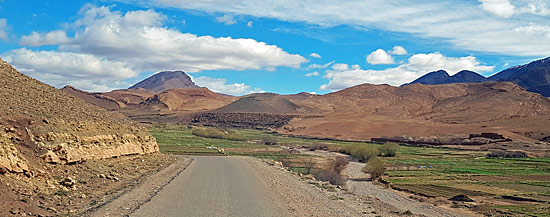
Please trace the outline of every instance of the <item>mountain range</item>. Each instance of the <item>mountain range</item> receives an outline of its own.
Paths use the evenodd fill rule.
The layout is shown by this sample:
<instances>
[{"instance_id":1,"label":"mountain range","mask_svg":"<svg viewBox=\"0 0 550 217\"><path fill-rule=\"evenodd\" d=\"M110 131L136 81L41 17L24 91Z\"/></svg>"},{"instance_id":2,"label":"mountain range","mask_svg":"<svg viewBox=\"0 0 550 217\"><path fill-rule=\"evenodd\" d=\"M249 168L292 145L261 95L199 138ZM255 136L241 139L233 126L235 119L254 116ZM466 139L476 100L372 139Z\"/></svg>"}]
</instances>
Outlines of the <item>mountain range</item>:
<instances>
[{"instance_id":1,"label":"mountain range","mask_svg":"<svg viewBox=\"0 0 550 217\"><path fill-rule=\"evenodd\" d=\"M434 85L438 84L461 83L470 83L491 82L489 81L498 82L509 81L517 84L524 88L528 91L535 92L547 97L550 97L550 56L548 58L537 60L527 64L518 66L511 67L495 74L487 78L475 72L466 70L461 71L451 77L445 70L440 70L428 73L412 82L408 84L418 83Z\"/></svg>"},{"instance_id":2,"label":"mountain range","mask_svg":"<svg viewBox=\"0 0 550 217\"><path fill-rule=\"evenodd\" d=\"M442 70L428 73L410 84L401 86L363 84L323 95L303 93L288 95L269 93L251 94L238 97L213 92L206 88L200 88L183 72L161 72L129 88L103 93L91 93L79 90L69 86L61 89L65 92L92 104L122 113L131 119L144 123L168 123L210 125L224 127L245 127L269 129L280 133L304 136L351 140L366 140L377 137L406 138L417 140L444 141L454 143L469 142L467 134L497 133L518 142L511 144L508 148L528 149L535 155L550 155L550 150L537 140L550 136L550 99L528 90L545 90L549 83L545 78L548 74L548 58L522 66L512 67L489 78L484 77L472 71L464 70L452 76ZM499 147L483 147L491 149Z\"/></svg>"}]
</instances>

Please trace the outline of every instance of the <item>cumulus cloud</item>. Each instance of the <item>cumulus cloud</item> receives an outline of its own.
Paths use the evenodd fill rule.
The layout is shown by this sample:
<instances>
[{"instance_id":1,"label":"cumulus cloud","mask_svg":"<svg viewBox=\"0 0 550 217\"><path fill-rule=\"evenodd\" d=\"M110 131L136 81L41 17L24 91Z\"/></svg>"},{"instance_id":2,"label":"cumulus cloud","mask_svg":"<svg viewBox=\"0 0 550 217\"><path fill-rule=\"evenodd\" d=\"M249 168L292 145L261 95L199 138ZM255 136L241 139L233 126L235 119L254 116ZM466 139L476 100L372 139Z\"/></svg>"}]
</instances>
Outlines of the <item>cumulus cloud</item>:
<instances>
[{"instance_id":1,"label":"cumulus cloud","mask_svg":"<svg viewBox=\"0 0 550 217\"><path fill-rule=\"evenodd\" d=\"M57 31L52 31L47 33L43 33L33 32L29 35L22 36L20 42L21 45L33 46L52 45L61 44L70 42L70 40L67 36L65 31L59 30L55 30Z\"/></svg>"},{"instance_id":2,"label":"cumulus cloud","mask_svg":"<svg viewBox=\"0 0 550 217\"><path fill-rule=\"evenodd\" d=\"M6 30L7 24L7 19L1 18L0 18L0 40L4 40L8 39Z\"/></svg>"},{"instance_id":3,"label":"cumulus cloud","mask_svg":"<svg viewBox=\"0 0 550 217\"><path fill-rule=\"evenodd\" d=\"M67 25L74 31L74 37L67 37L65 32L59 30L42 33L35 32L21 38L21 43L29 45L58 45L59 52L43 52L44 59L50 54L54 58L69 58L77 54L85 54L110 63L122 63L136 71L183 70L187 72L199 72L205 70L238 70L257 69L274 70L278 67L286 67L299 68L301 64L307 62L305 58L296 54L289 54L276 45L271 45L251 39L225 37L199 36L189 33L184 33L163 26L166 16L153 10L143 10L123 12L117 11L112 11L110 7L99 7L87 5L81 9L78 20ZM61 75L69 74L74 69L59 67L57 72ZM30 58L25 68L40 68L38 63L33 67ZM118 77L114 74L104 75L113 79ZM23 55L25 52L13 52L12 55ZM66 51L67 55L60 55ZM16 61L13 65L18 66ZM87 88L76 86L83 89Z\"/></svg>"},{"instance_id":4,"label":"cumulus cloud","mask_svg":"<svg viewBox=\"0 0 550 217\"><path fill-rule=\"evenodd\" d=\"M516 8L515 6L511 4L509 0L481 0L482 5L481 3L480 7L484 10L497 16L508 18L512 17L514 15Z\"/></svg>"},{"instance_id":5,"label":"cumulus cloud","mask_svg":"<svg viewBox=\"0 0 550 217\"><path fill-rule=\"evenodd\" d=\"M433 38L450 43L462 49L503 54L512 54L526 56L550 56L550 44L529 35L523 35L513 30L518 27L527 25L531 22L540 25L547 25L549 19L541 15L550 15L550 10L547 1L539 0L530 0L514 1L515 6L510 6L509 2L500 0L484 1L478 4L467 1L414 1L405 0L383 1L343 0L324 0L320 1L308 0L299 1L287 0L272 1L264 0L218 0L198 1L176 0L156 0L162 5L176 8L197 10L230 14L272 18L292 22L302 22L322 26L350 25L362 29L377 29L386 31L410 33L425 38ZM488 13L482 13L484 10L490 10L503 16L515 15L513 19L507 19ZM538 15L536 16L522 17L526 13Z\"/></svg>"},{"instance_id":6,"label":"cumulus cloud","mask_svg":"<svg viewBox=\"0 0 550 217\"><path fill-rule=\"evenodd\" d=\"M336 61L332 61L330 62L322 65L318 64L312 64L307 67L307 69L323 69L328 67Z\"/></svg>"},{"instance_id":7,"label":"cumulus cloud","mask_svg":"<svg viewBox=\"0 0 550 217\"><path fill-rule=\"evenodd\" d=\"M320 58L318 59L322 58L320 54L316 53L311 53L310 56L316 58Z\"/></svg>"},{"instance_id":8,"label":"cumulus cloud","mask_svg":"<svg viewBox=\"0 0 550 217\"><path fill-rule=\"evenodd\" d=\"M217 22L222 23L226 25L232 25L237 23L234 19L234 17L233 16L229 14L226 14L220 17L217 17L216 20Z\"/></svg>"},{"instance_id":9,"label":"cumulus cloud","mask_svg":"<svg viewBox=\"0 0 550 217\"><path fill-rule=\"evenodd\" d=\"M394 46L392 50L388 52L394 55L404 55L408 54L407 50L401 46Z\"/></svg>"},{"instance_id":10,"label":"cumulus cloud","mask_svg":"<svg viewBox=\"0 0 550 217\"><path fill-rule=\"evenodd\" d=\"M334 91L365 83L378 84L388 84L398 86L410 82L426 73L433 71L442 69L453 75L462 70L470 70L478 72L489 72L494 70L494 66L490 66L482 65L474 56L460 57L447 57L438 52L426 54L416 54L410 57L407 62L399 66L382 70L363 69L358 65L349 66L349 65L340 63L334 64L331 69L326 71L325 78L329 79L328 84L322 85L319 89Z\"/></svg>"},{"instance_id":11,"label":"cumulus cloud","mask_svg":"<svg viewBox=\"0 0 550 217\"><path fill-rule=\"evenodd\" d=\"M366 60L369 64L373 65L386 64L394 64L395 62L393 57L384 50L380 49L376 49L378 50L372 52L372 53L367 56Z\"/></svg>"},{"instance_id":12,"label":"cumulus cloud","mask_svg":"<svg viewBox=\"0 0 550 217\"><path fill-rule=\"evenodd\" d=\"M215 92L227 94L232 95L239 95L264 92L264 91L258 88L252 89L250 86L243 83L225 84L227 83L226 79L220 78L212 78L203 76L201 77L193 78L193 81L199 86L206 87Z\"/></svg>"},{"instance_id":13,"label":"cumulus cloud","mask_svg":"<svg viewBox=\"0 0 550 217\"><path fill-rule=\"evenodd\" d=\"M319 72L315 71L316 72L313 72L305 74L306 77L319 76Z\"/></svg>"},{"instance_id":14,"label":"cumulus cloud","mask_svg":"<svg viewBox=\"0 0 550 217\"><path fill-rule=\"evenodd\" d=\"M2 54L2 58L9 63L13 65L20 71L32 77L48 83L57 87L61 87L68 84L92 91L106 91L115 88L124 88L128 85L120 80L137 76L138 72L125 63L107 60L88 54L83 54L66 52L48 51L33 51L25 48L22 48Z\"/></svg>"}]
</instances>

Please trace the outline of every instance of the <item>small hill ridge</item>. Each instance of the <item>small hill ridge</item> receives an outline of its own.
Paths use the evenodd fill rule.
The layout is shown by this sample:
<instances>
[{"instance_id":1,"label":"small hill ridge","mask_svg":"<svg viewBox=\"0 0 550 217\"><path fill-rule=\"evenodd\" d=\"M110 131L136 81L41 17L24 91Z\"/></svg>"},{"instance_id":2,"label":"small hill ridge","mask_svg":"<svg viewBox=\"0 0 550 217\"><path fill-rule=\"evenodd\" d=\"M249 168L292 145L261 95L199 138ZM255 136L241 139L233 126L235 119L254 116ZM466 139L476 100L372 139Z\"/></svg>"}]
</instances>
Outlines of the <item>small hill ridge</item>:
<instances>
[{"instance_id":1,"label":"small hill ridge","mask_svg":"<svg viewBox=\"0 0 550 217\"><path fill-rule=\"evenodd\" d=\"M188 88L184 89L170 89L148 98L139 105L142 106L149 107L152 109L166 109L172 111L203 111L215 109L222 107L234 101L236 97L215 93L206 88Z\"/></svg>"},{"instance_id":2,"label":"small hill ridge","mask_svg":"<svg viewBox=\"0 0 550 217\"><path fill-rule=\"evenodd\" d=\"M280 95L272 93L257 93L245 96L219 109L215 110L215 112L226 113L251 113L255 112L266 113L294 113L298 112L299 106Z\"/></svg>"}]
</instances>

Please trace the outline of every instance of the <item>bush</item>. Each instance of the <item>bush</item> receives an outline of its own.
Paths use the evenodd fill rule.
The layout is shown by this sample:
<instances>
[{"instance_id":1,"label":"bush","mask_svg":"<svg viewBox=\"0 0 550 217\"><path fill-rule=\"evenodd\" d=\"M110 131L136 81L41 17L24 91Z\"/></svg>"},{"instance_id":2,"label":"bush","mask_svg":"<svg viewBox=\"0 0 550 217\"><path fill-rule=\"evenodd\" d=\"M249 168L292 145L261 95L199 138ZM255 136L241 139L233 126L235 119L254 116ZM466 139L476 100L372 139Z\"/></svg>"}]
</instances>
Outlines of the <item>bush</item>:
<instances>
[{"instance_id":1,"label":"bush","mask_svg":"<svg viewBox=\"0 0 550 217\"><path fill-rule=\"evenodd\" d=\"M487 154L487 157L490 158L528 158L528 156L525 152L519 151L494 151L492 152Z\"/></svg>"},{"instance_id":2,"label":"bush","mask_svg":"<svg viewBox=\"0 0 550 217\"><path fill-rule=\"evenodd\" d=\"M374 147L362 146L363 147L355 146L353 147L346 147L342 149L340 149L340 152L346 154L350 155L351 157L361 162L366 162L375 157L378 155L378 149Z\"/></svg>"},{"instance_id":3,"label":"bush","mask_svg":"<svg viewBox=\"0 0 550 217\"><path fill-rule=\"evenodd\" d=\"M326 151L328 150L328 146L326 144L318 143L314 143L316 144L312 144L309 148L309 151L321 150Z\"/></svg>"},{"instance_id":4,"label":"bush","mask_svg":"<svg viewBox=\"0 0 550 217\"><path fill-rule=\"evenodd\" d=\"M399 145L395 143L385 143L385 144L378 148L379 154L379 156L390 157L396 156L396 154L399 149Z\"/></svg>"},{"instance_id":5,"label":"bush","mask_svg":"<svg viewBox=\"0 0 550 217\"><path fill-rule=\"evenodd\" d=\"M377 179L383 175L385 173L386 169L384 164L381 160L377 158L373 158L366 163L365 167L363 167L362 171L366 173L370 174L373 181Z\"/></svg>"},{"instance_id":6,"label":"bush","mask_svg":"<svg viewBox=\"0 0 550 217\"><path fill-rule=\"evenodd\" d=\"M276 145L278 144L277 139L273 136L269 135L265 135L267 136L262 137L261 141L266 145Z\"/></svg>"},{"instance_id":7,"label":"bush","mask_svg":"<svg viewBox=\"0 0 550 217\"><path fill-rule=\"evenodd\" d=\"M244 137L240 135L235 134L228 131L224 131L213 128L201 127L194 127L192 130L192 134L196 136L208 138L212 138L229 140L238 141L245 141L248 140Z\"/></svg>"},{"instance_id":8,"label":"bush","mask_svg":"<svg viewBox=\"0 0 550 217\"><path fill-rule=\"evenodd\" d=\"M340 156L334 157L336 158L331 159L329 166L330 168L328 169L336 172L339 174L346 168L349 163L348 159L346 157Z\"/></svg>"},{"instance_id":9,"label":"bush","mask_svg":"<svg viewBox=\"0 0 550 217\"><path fill-rule=\"evenodd\" d=\"M328 181L330 184L343 186L345 183L345 181L337 172L329 170L319 170L313 173L313 174L316 179L322 181Z\"/></svg>"}]
</instances>

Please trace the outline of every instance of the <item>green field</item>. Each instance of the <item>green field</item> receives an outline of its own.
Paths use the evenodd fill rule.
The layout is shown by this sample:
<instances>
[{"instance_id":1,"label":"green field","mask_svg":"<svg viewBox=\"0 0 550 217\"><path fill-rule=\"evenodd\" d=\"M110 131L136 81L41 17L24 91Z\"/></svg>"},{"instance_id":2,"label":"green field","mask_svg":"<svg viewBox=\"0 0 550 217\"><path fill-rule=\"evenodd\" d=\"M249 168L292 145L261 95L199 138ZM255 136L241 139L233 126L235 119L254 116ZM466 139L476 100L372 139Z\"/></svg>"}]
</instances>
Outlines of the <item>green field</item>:
<instances>
[{"instance_id":1,"label":"green field","mask_svg":"<svg viewBox=\"0 0 550 217\"><path fill-rule=\"evenodd\" d=\"M486 152L465 151L450 149L411 147L401 146L396 157L383 157L388 169L383 179L396 188L430 197L441 197L448 198L460 194L464 194L478 199L510 202L510 205L485 205L480 209L497 209L518 215L550 216L550 158L506 159L499 159L485 158ZM262 138L267 135L274 136L280 145L291 147L307 146L317 143L326 144L332 150L352 146L366 146L379 147L380 145L371 143L322 140L289 137L256 130L234 129L226 130L231 133L247 139L249 141L235 141L200 137L192 134L191 129L186 126L155 126L150 128L150 132L157 140L161 151L169 153L182 154L220 154L217 150L207 149L208 145L224 149L225 154L234 155L246 155L264 158L278 159L296 157L302 157L275 146L266 146L261 142ZM502 196L511 196L515 198L531 200L539 202L518 202L502 199Z\"/></svg>"}]
</instances>

